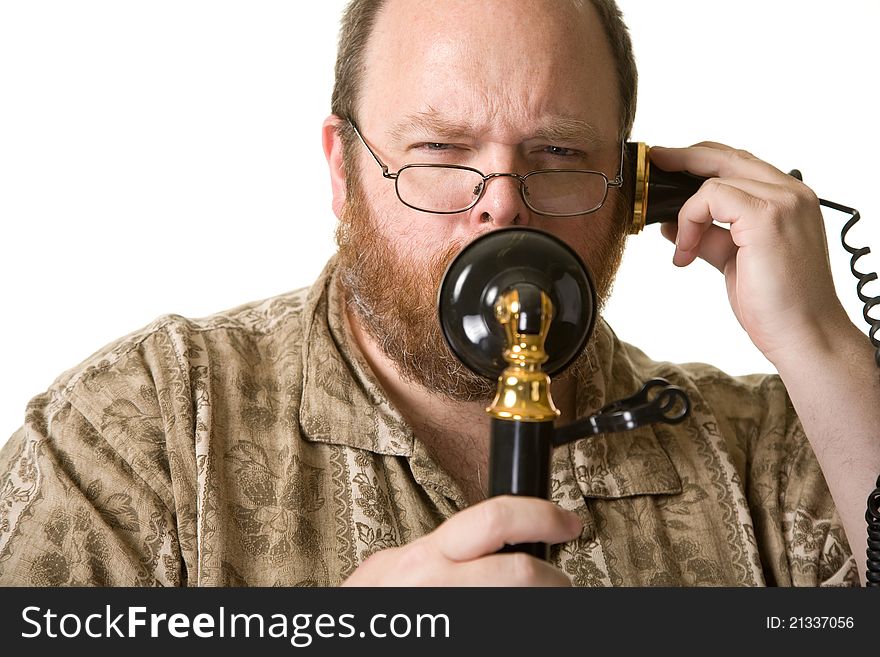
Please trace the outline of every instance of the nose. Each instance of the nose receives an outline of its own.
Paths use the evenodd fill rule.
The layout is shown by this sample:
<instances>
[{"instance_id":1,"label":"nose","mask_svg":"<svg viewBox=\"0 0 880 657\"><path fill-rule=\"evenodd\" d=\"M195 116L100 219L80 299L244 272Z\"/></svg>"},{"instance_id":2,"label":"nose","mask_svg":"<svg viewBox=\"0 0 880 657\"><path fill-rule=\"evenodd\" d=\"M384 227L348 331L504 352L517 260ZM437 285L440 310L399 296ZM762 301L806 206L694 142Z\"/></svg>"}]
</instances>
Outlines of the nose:
<instances>
[{"instance_id":1,"label":"nose","mask_svg":"<svg viewBox=\"0 0 880 657\"><path fill-rule=\"evenodd\" d=\"M480 199L470 212L470 216L473 222L480 224L491 224L497 228L513 225L529 225L531 221L530 211L524 202L521 190L521 183L514 173L493 173L483 182L484 188L483 193Z\"/></svg>"}]
</instances>

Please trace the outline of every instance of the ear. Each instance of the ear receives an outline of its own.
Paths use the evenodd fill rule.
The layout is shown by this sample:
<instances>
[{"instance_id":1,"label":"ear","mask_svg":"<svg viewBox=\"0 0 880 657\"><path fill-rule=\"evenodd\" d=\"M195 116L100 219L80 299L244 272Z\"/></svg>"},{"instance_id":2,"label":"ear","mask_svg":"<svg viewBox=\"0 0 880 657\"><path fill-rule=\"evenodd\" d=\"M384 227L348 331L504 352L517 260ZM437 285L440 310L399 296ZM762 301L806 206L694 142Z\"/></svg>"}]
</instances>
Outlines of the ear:
<instances>
[{"instance_id":1,"label":"ear","mask_svg":"<svg viewBox=\"0 0 880 657\"><path fill-rule=\"evenodd\" d=\"M332 199L332 207L336 217L340 219L346 198L346 185L345 172L343 164L343 144L338 132L338 127L343 120L335 115L329 115L322 124L322 140L323 148L328 165L331 179Z\"/></svg>"}]
</instances>

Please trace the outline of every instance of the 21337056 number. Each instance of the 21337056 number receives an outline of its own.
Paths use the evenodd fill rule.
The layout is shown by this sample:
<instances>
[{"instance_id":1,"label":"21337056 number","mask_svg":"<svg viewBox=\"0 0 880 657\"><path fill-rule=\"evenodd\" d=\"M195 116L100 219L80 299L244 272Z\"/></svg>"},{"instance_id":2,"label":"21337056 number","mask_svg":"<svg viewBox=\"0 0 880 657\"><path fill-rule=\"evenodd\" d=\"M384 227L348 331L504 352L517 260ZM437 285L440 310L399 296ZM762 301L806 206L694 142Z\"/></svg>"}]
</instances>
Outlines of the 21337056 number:
<instances>
[{"instance_id":1,"label":"21337056 number","mask_svg":"<svg viewBox=\"0 0 880 657\"><path fill-rule=\"evenodd\" d=\"M853 629L855 624L853 616L788 616L790 617L766 616L766 629Z\"/></svg>"}]
</instances>

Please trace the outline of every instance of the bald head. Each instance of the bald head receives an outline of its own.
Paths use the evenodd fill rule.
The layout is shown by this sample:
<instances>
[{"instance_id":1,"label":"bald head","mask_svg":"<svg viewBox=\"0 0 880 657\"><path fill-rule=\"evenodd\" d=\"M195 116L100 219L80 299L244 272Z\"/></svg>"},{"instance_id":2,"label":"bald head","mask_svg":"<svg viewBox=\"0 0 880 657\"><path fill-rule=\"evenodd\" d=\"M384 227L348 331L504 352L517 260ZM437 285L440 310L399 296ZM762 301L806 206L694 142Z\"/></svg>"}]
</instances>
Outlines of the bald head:
<instances>
[{"instance_id":1,"label":"bald head","mask_svg":"<svg viewBox=\"0 0 880 657\"><path fill-rule=\"evenodd\" d=\"M468 133L494 133L501 141L518 140L535 131L545 120L569 120L587 113L597 135L615 141L619 103L611 52L591 4L582 9L572 3L547 0L513 3L502 0L485 0L477 4L468 0L420 3L389 0L377 19L365 54L364 83L356 112L364 123L378 116L393 122L405 117L438 115L441 119L464 122Z\"/></svg>"},{"instance_id":2,"label":"bald head","mask_svg":"<svg viewBox=\"0 0 880 657\"><path fill-rule=\"evenodd\" d=\"M387 48L394 48L400 56L393 59L411 68L420 57L405 56L410 53L421 56L427 47L436 62L443 48L454 48L463 58L470 51L478 61L485 44L492 41L519 72L541 67L540 56L550 50L574 50L565 65L581 60L586 66L595 65L599 58L609 62L617 97L608 101L616 103L618 136L628 137L634 119L637 75L629 35L614 0L551 0L518 3L474 2L409 2L405 0L352 0L345 11L340 34L332 108L336 116L356 118L361 94L367 83L366 76L377 61L390 63ZM373 31L377 25L381 33L373 40ZM532 51L535 55L530 63L524 61ZM367 61L368 49L372 58Z\"/></svg>"}]
</instances>

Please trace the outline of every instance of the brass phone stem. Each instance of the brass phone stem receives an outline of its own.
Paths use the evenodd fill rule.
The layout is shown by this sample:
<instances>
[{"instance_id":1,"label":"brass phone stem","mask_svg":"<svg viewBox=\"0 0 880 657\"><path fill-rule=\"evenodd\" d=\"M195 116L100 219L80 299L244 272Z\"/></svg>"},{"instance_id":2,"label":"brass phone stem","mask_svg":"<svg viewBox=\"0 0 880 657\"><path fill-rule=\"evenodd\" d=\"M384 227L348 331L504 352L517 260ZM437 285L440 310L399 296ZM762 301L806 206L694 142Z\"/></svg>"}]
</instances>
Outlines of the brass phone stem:
<instances>
[{"instance_id":1,"label":"brass phone stem","mask_svg":"<svg viewBox=\"0 0 880 657\"><path fill-rule=\"evenodd\" d=\"M553 403L550 393L550 378L540 367L549 359L544 347L553 314L553 305L548 295L541 290L541 309L540 328L538 334L524 333L519 331L521 309L519 292L514 288L501 293L494 309L496 318L505 330L507 347L502 354L508 366L498 378L498 387L494 401L486 410L493 418L531 422L554 421L560 412Z\"/></svg>"}]
</instances>

